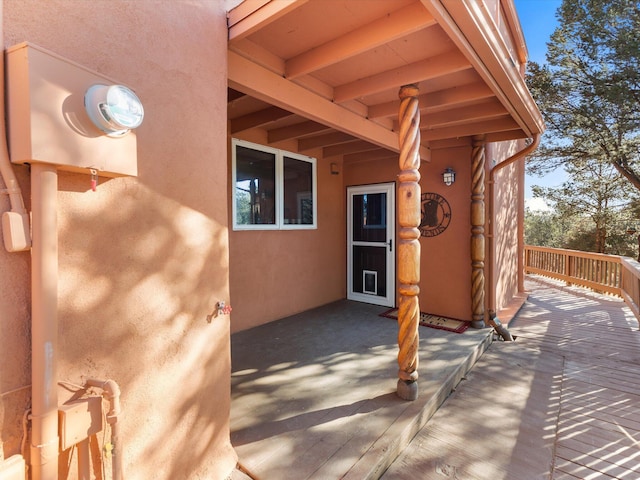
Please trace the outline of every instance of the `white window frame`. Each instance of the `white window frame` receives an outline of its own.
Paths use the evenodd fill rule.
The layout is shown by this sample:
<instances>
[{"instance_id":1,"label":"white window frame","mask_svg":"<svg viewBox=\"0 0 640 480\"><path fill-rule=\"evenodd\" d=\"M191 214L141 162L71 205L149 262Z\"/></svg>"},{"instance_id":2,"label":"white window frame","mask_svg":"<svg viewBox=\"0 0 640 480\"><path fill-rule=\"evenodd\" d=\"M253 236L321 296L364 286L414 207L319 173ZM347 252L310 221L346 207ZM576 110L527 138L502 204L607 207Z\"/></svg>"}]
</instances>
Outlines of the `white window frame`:
<instances>
[{"instance_id":1,"label":"white window frame","mask_svg":"<svg viewBox=\"0 0 640 480\"><path fill-rule=\"evenodd\" d=\"M233 230L308 230L317 229L317 162L316 158L233 138L232 143L232 190L231 194L232 206L232 220ZM275 155L275 206L276 212L274 224L237 224L236 188L237 183L236 164L236 154L238 146L273 154ZM285 156L293 159L310 163L312 167L312 200L313 224L284 224L284 160Z\"/></svg>"}]
</instances>

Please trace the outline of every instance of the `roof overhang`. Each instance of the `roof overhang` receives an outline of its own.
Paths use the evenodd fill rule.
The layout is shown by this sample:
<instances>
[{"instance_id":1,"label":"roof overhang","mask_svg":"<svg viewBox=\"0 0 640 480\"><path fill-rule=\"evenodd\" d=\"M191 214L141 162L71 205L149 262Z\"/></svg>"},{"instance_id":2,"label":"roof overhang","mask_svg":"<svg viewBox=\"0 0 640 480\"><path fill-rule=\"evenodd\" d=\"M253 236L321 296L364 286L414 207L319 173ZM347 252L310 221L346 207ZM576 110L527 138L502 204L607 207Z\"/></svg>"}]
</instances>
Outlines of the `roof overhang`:
<instances>
[{"instance_id":1,"label":"roof overhang","mask_svg":"<svg viewBox=\"0 0 640 480\"><path fill-rule=\"evenodd\" d=\"M427 160L430 148L462 142L481 136L488 142L532 137L544 129L542 118L524 82L526 48L512 0L246 0L229 12L228 80L230 89L229 114L232 135L246 129L260 127L267 130L270 143L286 139L298 139L299 150L323 146L326 154L344 154L346 159L364 155L391 156L398 152L398 91L402 85L415 84L420 88L421 132L421 157Z\"/></svg>"}]
</instances>

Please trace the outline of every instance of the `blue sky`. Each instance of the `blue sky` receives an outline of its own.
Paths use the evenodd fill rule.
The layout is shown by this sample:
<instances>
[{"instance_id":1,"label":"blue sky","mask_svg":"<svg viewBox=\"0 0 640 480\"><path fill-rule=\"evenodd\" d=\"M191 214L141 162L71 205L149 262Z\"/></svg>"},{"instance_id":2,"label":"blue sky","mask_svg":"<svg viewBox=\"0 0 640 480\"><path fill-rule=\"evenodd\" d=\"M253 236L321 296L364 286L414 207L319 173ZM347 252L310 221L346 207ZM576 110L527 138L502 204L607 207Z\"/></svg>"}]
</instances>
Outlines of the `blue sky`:
<instances>
[{"instance_id":1,"label":"blue sky","mask_svg":"<svg viewBox=\"0 0 640 480\"><path fill-rule=\"evenodd\" d=\"M525 38L529 54L529 59L541 63L545 63L546 44L557 25L555 13L563 0L514 0ZM526 177L526 186L525 197L532 208L535 204L530 204L531 194L531 185L554 186L560 185L566 178L564 171L557 171L544 177Z\"/></svg>"}]
</instances>

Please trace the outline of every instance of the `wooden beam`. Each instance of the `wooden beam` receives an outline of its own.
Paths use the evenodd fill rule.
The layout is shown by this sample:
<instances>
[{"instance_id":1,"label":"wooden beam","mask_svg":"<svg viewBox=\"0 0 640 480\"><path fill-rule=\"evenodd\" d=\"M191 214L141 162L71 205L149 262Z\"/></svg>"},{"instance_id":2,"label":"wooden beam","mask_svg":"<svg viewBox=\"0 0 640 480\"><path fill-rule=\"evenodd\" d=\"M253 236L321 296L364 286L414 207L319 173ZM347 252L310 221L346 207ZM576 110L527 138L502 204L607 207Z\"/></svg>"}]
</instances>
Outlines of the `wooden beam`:
<instances>
[{"instance_id":1,"label":"wooden beam","mask_svg":"<svg viewBox=\"0 0 640 480\"><path fill-rule=\"evenodd\" d=\"M268 141L270 144L276 142L299 137L310 134L328 130L331 128L313 121L303 121L303 122L292 125L276 128L268 131Z\"/></svg>"},{"instance_id":2,"label":"wooden beam","mask_svg":"<svg viewBox=\"0 0 640 480\"><path fill-rule=\"evenodd\" d=\"M471 68L466 58L459 51L452 51L424 60L390 70L345 84L338 86L334 89L334 101L338 103L375 93L409 83L417 83Z\"/></svg>"},{"instance_id":3,"label":"wooden beam","mask_svg":"<svg viewBox=\"0 0 640 480\"><path fill-rule=\"evenodd\" d=\"M392 152L388 150L384 149L378 149L373 151L365 151L346 155L343 157L343 161L349 163L364 161L388 159L398 160L398 153Z\"/></svg>"},{"instance_id":4,"label":"wooden beam","mask_svg":"<svg viewBox=\"0 0 640 480\"><path fill-rule=\"evenodd\" d=\"M419 96L419 102L421 113L429 113L442 110L448 107L467 103L491 97L495 95L485 83L476 83L474 84L459 86L424 94ZM378 118L385 117L396 116L400 101L393 101L370 106L368 113L369 118Z\"/></svg>"},{"instance_id":5,"label":"wooden beam","mask_svg":"<svg viewBox=\"0 0 640 480\"><path fill-rule=\"evenodd\" d=\"M284 75L285 61L261 45L255 43L248 39L243 39L229 45L229 50L233 51L255 63L267 69L280 75Z\"/></svg>"},{"instance_id":6,"label":"wooden beam","mask_svg":"<svg viewBox=\"0 0 640 480\"><path fill-rule=\"evenodd\" d=\"M504 118L473 123L463 125L421 130L421 135L423 140L429 141L476 135L488 133L493 133L520 129L518 123L510 117L505 116Z\"/></svg>"},{"instance_id":7,"label":"wooden beam","mask_svg":"<svg viewBox=\"0 0 640 480\"><path fill-rule=\"evenodd\" d=\"M228 87L227 100L228 103L237 100L246 96L244 93L236 91L236 90L229 88Z\"/></svg>"},{"instance_id":8,"label":"wooden beam","mask_svg":"<svg viewBox=\"0 0 640 480\"><path fill-rule=\"evenodd\" d=\"M363 117L305 88L295 84L232 51L228 51L228 81L230 87L248 94L258 99L312 120L393 151L398 151L398 137L397 133ZM430 155L429 149L421 146L420 151L421 158L428 159Z\"/></svg>"},{"instance_id":9,"label":"wooden beam","mask_svg":"<svg viewBox=\"0 0 640 480\"><path fill-rule=\"evenodd\" d=\"M228 17L229 39L230 42L239 40L248 36L304 4L309 0L246 0L229 12Z\"/></svg>"},{"instance_id":10,"label":"wooden beam","mask_svg":"<svg viewBox=\"0 0 640 480\"><path fill-rule=\"evenodd\" d=\"M352 135L341 132L334 132L325 134L306 138L298 140L298 150L302 151L333 144L349 142L355 139Z\"/></svg>"},{"instance_id":11,"label":"wooden beam","mask_svg":"<svg viewBox=\"0 0 640 480\"><path fill-rule=\"evenodd\" d=\"M369 151L376 150L380 148L366 141L360 140L355 141L329 146L323 148L323 156L326 157L338 155L343 155Z\"/></svg>"},{"instance_id":12,"label":"wooden beam","mask_svg":"<svg viewBox=\"0 0 640 480\"><path fill-rule=\"evenodd\" d=\"M265 109L230 120L230 130L232 134L249 129L258 127L289 116L293 115L292 113L283 109L276 107L270 107Z\"/></svg>"},{"instance_id":13,"label":"wooden beam","mask_svg":"<svg viewBox=\"0 0 640 480\"><path fill-rule=\"evenodd\" d=\"M343 35L328 42L290 59L286 63L285 74L287 78L292 79L322 68L339 62L394 40L398 38L435 24L433 16L419 3L414 3Z\"/></svg>"},{"instance_id":14,"label":"wooden beam","mask_svg":"<svg viewBox=\"0 0 640 480\"><path fill-rule=\"evenodd\" d=\"M496 100L482 103L448 110L434 113L421 117L422 121L421 129L435 128L453 125L460 125L468 123L473 123L482 120L492 119L506 116L508 113L502 105Z\"/></svg>"},{"instance_id":15,"label":"wooden beam","mask_svg":"<svg viewBox=\"0 0 640 480\"><path fill-rule=\"evenodd\" d=\"M429 143L431 149L433 150L454 148L463 147L471 147L471 137L461 137L459 138L452 138L441 140L437 140Z\"/></svg>"},{"instance_id":16,"label":"wooden beam","mask_svg":"<svg viewBox=\"0 0 640 480\"><path fill-rule=\"evenodd\" d=\"M485 136L486 143L498 142L512 140L522 139L529 138L523 130L519 129L518 130L502 131L503 132L490 133Z\"/></svg>"}]
</instances>

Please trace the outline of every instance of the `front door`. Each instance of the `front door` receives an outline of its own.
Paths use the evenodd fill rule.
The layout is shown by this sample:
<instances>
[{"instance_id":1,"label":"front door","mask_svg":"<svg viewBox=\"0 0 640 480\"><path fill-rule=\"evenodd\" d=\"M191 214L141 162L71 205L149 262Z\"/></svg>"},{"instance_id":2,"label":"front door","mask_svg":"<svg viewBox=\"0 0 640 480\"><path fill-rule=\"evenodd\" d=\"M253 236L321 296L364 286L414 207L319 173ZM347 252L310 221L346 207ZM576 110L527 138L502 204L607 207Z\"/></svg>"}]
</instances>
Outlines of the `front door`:
<instances>
[{"instance_id":1,"label":"front door","mask_svg":"<svg viewBox=\"0 0 640 480\"><path fill-rule=\"evenodd\" d=\"M347 271L348 299L385 306L394 307L395 301L395 183L348 187L347 192L348 217L347 230L347 258L348 264Z\"/></svg>"}]
</instances>

